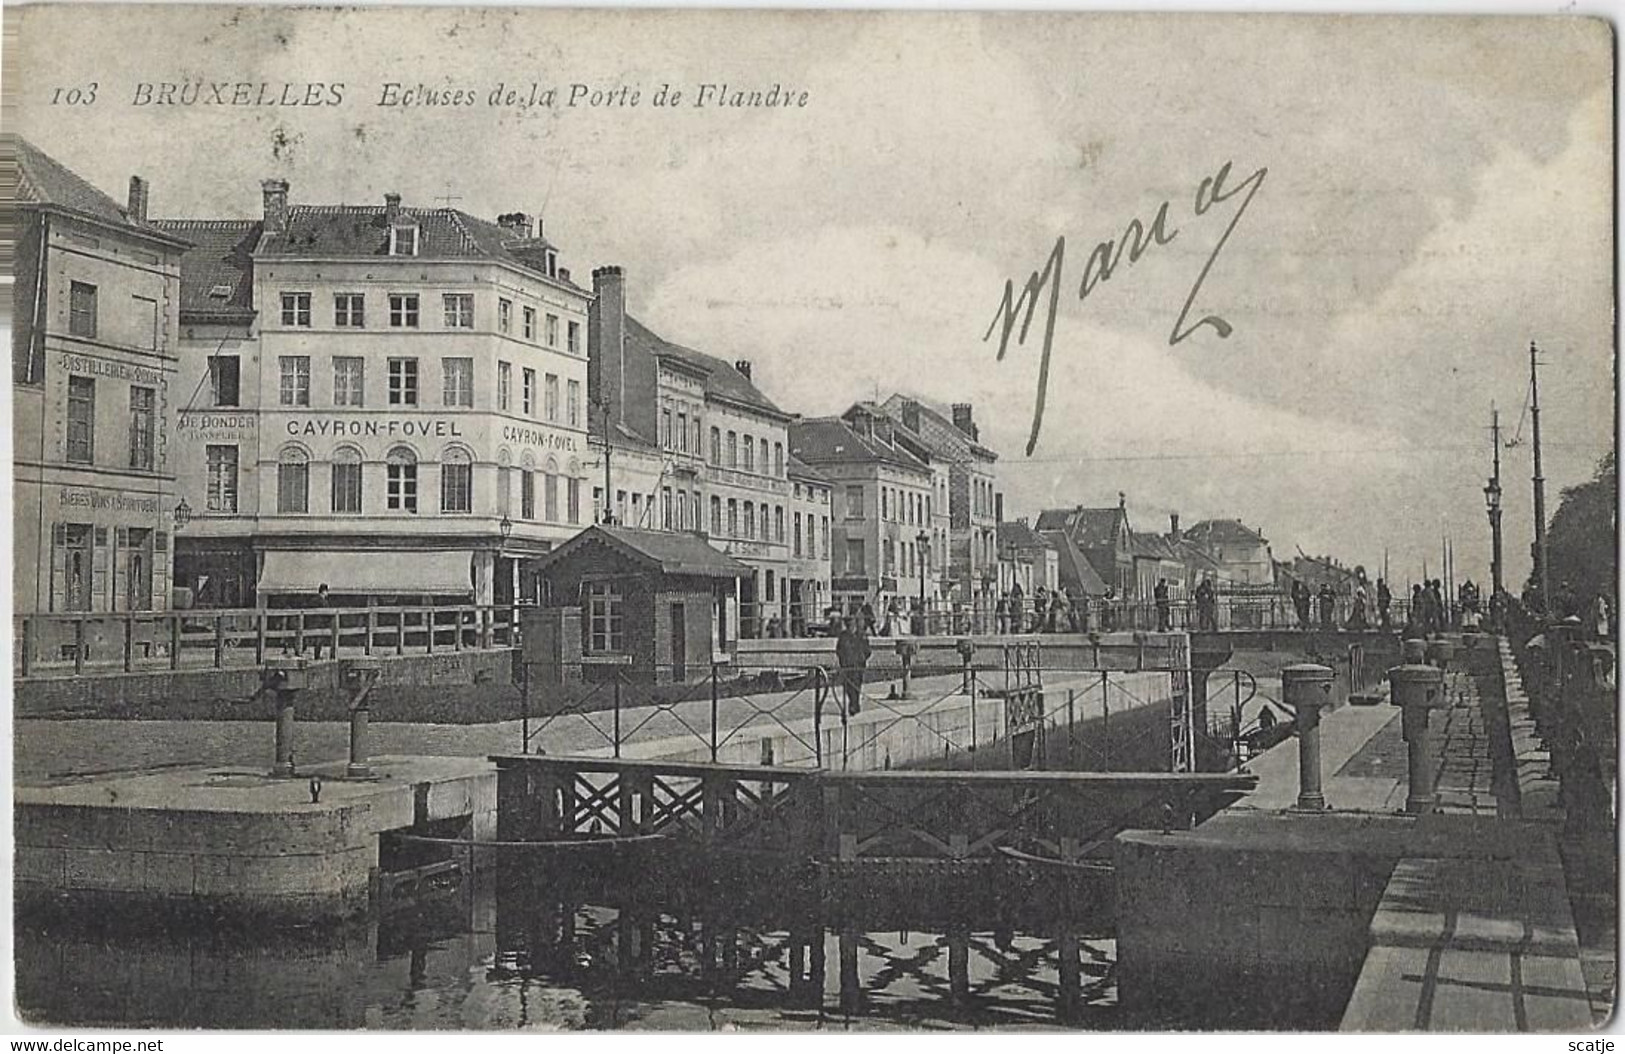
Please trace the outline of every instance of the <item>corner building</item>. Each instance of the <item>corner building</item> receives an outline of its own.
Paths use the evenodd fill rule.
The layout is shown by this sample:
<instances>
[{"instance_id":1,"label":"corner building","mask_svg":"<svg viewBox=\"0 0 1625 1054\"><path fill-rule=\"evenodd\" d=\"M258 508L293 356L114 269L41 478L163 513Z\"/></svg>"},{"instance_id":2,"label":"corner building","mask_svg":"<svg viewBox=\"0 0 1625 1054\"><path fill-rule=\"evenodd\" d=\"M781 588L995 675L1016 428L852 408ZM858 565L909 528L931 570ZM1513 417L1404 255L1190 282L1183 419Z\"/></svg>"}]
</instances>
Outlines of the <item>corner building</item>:
<instances>
[{"instance_id":1,"label":"corner building","mask_svg":"<svg viewBox=\"0 0 1625 1054\"><path fill-rule=\"evenodd\" d=\"M177 583L193 590L198 605L224 607L307 601L321 583L339 603L439 600L501 604L540 595L533 562L590 522L586 406L586 320L589 297L558 264L558 252L521 212L492 223L451 208L408 208L392 193L380 205L291 205L285 180L262 184L263 214L257 221L169 220L160 226L198 245L182 260L182 399L177 416L179 491L191 514L177 544Z\"/></svg>"}]
</instances>

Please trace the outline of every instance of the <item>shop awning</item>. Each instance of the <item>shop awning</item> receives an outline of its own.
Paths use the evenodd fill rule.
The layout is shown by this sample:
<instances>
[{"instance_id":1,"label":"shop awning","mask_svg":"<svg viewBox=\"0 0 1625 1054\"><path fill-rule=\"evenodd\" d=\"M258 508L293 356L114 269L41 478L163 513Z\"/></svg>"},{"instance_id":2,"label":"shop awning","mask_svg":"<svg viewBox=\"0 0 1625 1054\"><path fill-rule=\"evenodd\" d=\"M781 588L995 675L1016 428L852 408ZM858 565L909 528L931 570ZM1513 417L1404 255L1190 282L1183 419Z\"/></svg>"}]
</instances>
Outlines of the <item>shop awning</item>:
<instances>
[{"instance_id":1,"label":"shop awning","mask_svg":"<svg viewBox=\"0 0 1625 1054\"><path fill-rule=\"evenodd\" d=\"M260 594L315 594L323 583L332 595L422 595L451 596L472 594L471 553L466 551L358 552L312 551L267 551L257 589Z\"/></svg>"}]
</instances>

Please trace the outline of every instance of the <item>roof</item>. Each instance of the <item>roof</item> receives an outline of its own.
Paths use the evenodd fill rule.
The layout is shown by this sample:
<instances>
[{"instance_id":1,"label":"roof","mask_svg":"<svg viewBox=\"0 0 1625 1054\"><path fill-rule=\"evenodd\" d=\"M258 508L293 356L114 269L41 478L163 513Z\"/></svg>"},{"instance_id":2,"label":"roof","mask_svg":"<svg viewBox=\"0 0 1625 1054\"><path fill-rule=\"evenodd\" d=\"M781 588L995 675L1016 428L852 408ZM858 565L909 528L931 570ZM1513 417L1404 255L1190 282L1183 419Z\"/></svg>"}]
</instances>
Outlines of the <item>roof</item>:
<instances>
[{"instance_id":1,"label":"roof","mask_svg":"<svg viewBox=\"0 0 1625 1054\"><path fill-rule=\"evenodd\" d=\"M193 245L180 257L181 313L189 315L251 318L254 312L252 293L252 255L262 230L261 221L181 220L156 220L151 226L185 239Z\"/></svg>"},{"instance_id":2,"label":"roof","mask_svg":"<svg viewBox=\"0 0 1625 1054\"><path fill-rule=\"evenodd\" d=\"M747 577L752 571L749 567L710 545L706 540L694 534L651 530L614 525L597 524L584 530L542 559L537 567L545 569L562 562L585 547L595 544L604 545L650 570L666 574L721 578Z\"/></svg>"},{"instance_id":3,"label":"roof","mask_svg":"<svg viewBox=\"0 0 1625 1054\"><path fill-rule=\"evenodd\" d=\"M1059 580L1063 588L1080 592L1086 595L1101 596L1107 592L1107 585L1074 543L1061 531L1039 533L1057 549Z\"/></svg>"},{"instance_id":4,"label":"roof","mask_svg":"<svg viewBox=\"0 0 1625 1054\"><path fill-rule=\"evenodd\" d=\"M132 233L167 241L175 240L173 236L155 228L131 222L124 206L22 137L13 135L9 137L16 155L16 202L20 204L49 205L121 227Z\"/></svg>"},{"instance_id":5,"label":"roof","mask_svg":"<svg viewBox=\"0 0 1625 1054\"><path fill-rule=\"evenodd\" d=\"M1121 506L1102 508L1084 508L1080 506L1070 509L1051 509L1041 512L1037 525L1039 531L1063 530L1082 549L1114 547L1120 525L1126 518L1126 510Z\"/></svg>"},{"instance_id":6,"label":"roof","mask_svg":"<svg viewBox=\"0 0 1625 1054\"><path fill-rule=\"evenodd\" d=\"M1245 526L1239 519L1211 519L1198 522L1184 532L1184 539L1205 544L1267 544L1267 539L1259 532Z\"/></svg>"},{"instance_id":7,"label":"roof","mask_svg":"<svg viewBox=\"0 0 1625 1054\"><path fill-rule=\"evenodd\" d=\"M931 453L957 461L970 461L973 455L986 460L997 460L998 454L971 437L954 424L950 416L943 413L934 405L921 399L895 393L877 407L904 428L903 406L912 402L920 410L921 426L920 430L906 429L921 441Z\"/></svg>"},{"instance_id":8,"label":"roof","mask_svg":"<svg viewBox=\"0 0 1625 1054\"><path fill-rule=\"evenodd\" d=\"M787 474L790 478L803 480L827 485L831 483L829 478L792 454L787 460Z\"/></svg>"},{"instance_id":9,"label":"roof","mask_svg":"<svg viewBox=\"0 0 1625 1054\"><path fill-rule=\"evenodd\" d=\"M1135 556L1178 561L1182 558L1169 540L1158 534L1139 532L1131 532L1131 550Z\"/></svg>"},{"instance_id":10,"label":"roof","mask_svg":"<svg viewBox=\"0 0 1625 1054\"><path fill-rule=\"evenodd\" d=\"M789 416L756 387L752 381L731 364L722 359L673 343L659 336L629 314L626 318L626 347L654 356L673 358L704 375L707 393L778 416Z\"/></svg>"},{"instance_id":11,"label":"roof","mask_svg":"<svg viewBox=\"0 0 1625 1054\"><path fill-rule=\"evenodd\" d=\"M1002 521L997 524L997 542L1000 549L1013 548L1029 549L1040 548L1056 548L1055 543L1041 535L1027 523L1022 521Z\"/></svg>"},{"instance_id":12,"label":"roof","mask_svg":"<svg viewBox=\"0 0 1625 1054\"><path fill-rule=\"evenodd\" d=\"M389 255L390 232L385 205L290 205L285 229L268 232L258 250L259 255L344 258ZM541 274L534 254L554 246L540 238L520 239L507 229L456 209L399 207L400 219L413 221L420 231L417 259L482 258L510 264ZM570 288L580 288L562 277L549 276L549 280Z\"/></svg>"},{"instance_id":13,"label":"roof","mask_svg":"<svg viewBox=\"0 0 1625 1054\"><path fill-rule=\"evenodd\" d=\"M810 464L833 463L882 463L926 473L930 467L908 452L862 436L844 420L832 417L795 420L789 424L791 454Z\"/></svg>"}]
</instances>

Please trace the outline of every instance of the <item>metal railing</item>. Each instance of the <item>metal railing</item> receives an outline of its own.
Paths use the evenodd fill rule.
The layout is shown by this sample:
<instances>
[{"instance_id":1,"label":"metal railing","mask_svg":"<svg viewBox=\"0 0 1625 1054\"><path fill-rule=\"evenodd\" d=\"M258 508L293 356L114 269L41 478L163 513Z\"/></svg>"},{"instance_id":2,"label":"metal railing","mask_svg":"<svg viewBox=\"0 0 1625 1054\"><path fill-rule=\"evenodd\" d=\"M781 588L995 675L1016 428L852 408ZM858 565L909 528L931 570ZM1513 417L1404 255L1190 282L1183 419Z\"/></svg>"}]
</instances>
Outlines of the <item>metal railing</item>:
<instances>
[{"instance_id":1,"label":"metal railing","mask_svg":"<svg viewBox=\"0 0 1625 1054\"><path fill-rule=\"evenodd\" d=\"M518 643L517 609L511 605L421 606L295 608L291 609L195 609L152 612L37 614L14 617L14 673L19 677L102 674L148 670L217 669L259 666L268 655L291 654L321 657L432 654L513 646Z\"/></svg>"}]
</instances>

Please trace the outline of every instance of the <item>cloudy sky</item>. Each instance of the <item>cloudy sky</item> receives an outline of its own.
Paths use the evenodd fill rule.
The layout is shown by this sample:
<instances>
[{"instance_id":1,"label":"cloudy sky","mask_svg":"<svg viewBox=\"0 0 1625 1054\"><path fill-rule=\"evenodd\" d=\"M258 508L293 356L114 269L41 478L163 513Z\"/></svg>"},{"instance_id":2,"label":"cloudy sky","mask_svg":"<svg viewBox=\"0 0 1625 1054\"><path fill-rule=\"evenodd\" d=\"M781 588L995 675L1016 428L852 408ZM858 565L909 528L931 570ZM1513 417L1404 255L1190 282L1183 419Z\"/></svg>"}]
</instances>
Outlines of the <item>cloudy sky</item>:
<instances>
[{"instance_id":1,"label":"cloudy sky","mask_svg":"<svg viewBox=\"0 0 1625 1054\"><path fill-rule=\"evenodd\" d=\"M1514 435L1526 402L1529 341L1540 342L1548 496L1587 477L1614 437L1611 53L1604 24L1578 19L635 12L28 9L21 44L6 56L23 85L14 127L116 197L133 171L150 178L155 216L244 217L258 213L260 178L287 177L296 203L375 202L390 190L421 206L449 193L473 213L538 212L581 281L600 263L625 267L633 311L670 339L754 365L758 382L788 410L835 414L856 398L903 389L939 403L970 402L1000 462L1010 515L1054 504L1109 504L1125 491L1138 528L1232 516L1263 528L1281 557L1300 548L1379 568L1387 548L1396 580L1437 569L1441 534L1454 536L1459 577L1488 578L1483 493L1491 402ZM1002 362L986 337L1008 278L1022 285L1066 237L1044 427L1027 457L1045 310ZM134 105L141 82L343 82L342 106L309 108ZM1092 249L1166 203L1171 238L1078 295ZM486 99L497 84L639 90L637 107L492 109ZM1504 452L1509 574L1516 584L1529 569L1528 420L1522 445ZM686 105L701 83L808 92L805 108L746 110ZM475 107L380 107L384 83L473 91ZM1240 217L1245 192L1197 212L1197 191L1228 162L1230 190L1266 171ZM1223 317L1229 338L1207 325L1172 347L1168 335L1210 258L1188 319ZM52 87L98 83L96 106L50 105ZM651 105L663 83L686 93L675 109Z\"/></svg>"}]
</instances>

